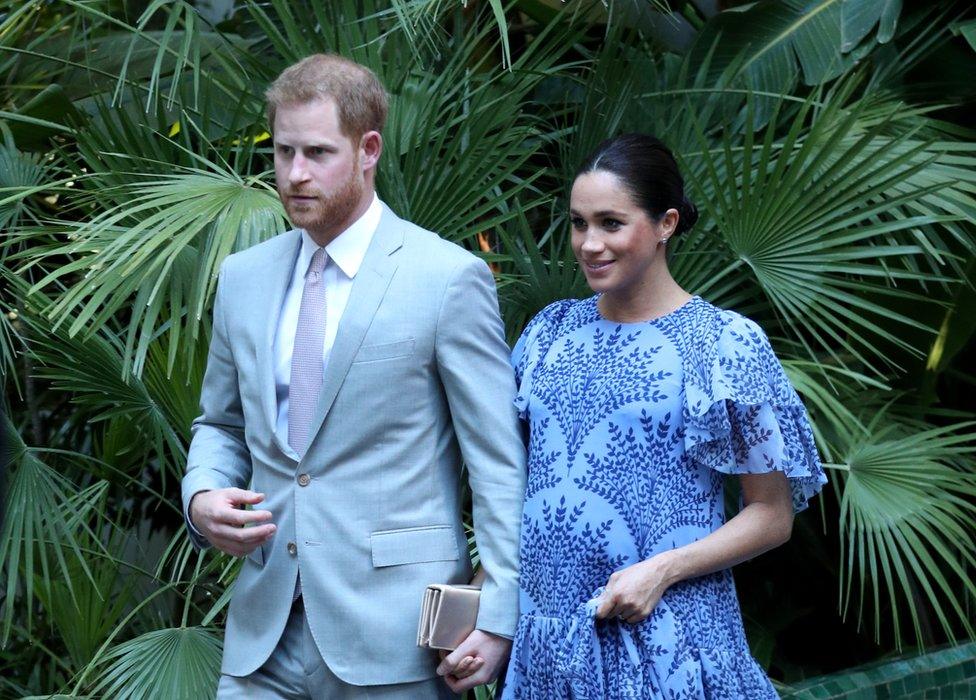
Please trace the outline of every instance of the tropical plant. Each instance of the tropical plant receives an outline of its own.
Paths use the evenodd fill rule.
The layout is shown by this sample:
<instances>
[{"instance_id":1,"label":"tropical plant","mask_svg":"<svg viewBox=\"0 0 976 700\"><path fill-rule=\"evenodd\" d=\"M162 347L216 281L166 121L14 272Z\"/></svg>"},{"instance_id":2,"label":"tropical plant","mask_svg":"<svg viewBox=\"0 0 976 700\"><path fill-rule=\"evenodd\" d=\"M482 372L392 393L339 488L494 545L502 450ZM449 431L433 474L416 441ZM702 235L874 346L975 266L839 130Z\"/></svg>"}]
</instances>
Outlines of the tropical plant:
<instances>
[{"instance_id":1,"label":"tropical plant","mask_svg":"<svg viewBox=\"0 0 976 700\"><path fill-rule=\"evenodd\" d=\"M575 163L604 137L627 130L656 132L676 150L702 219L672 250L672 269L687 289L752 316L766 329L810 412L831 483L817 507L799 517L793 544L740 569L738 579L754 652L779 680L790 681L898 648L974 636L972 607L976 599L976 460L973 456L973 370L962 358L972 346L976 229L976 139L960 109L976 98L973 10L962 4L856 0L762 1L707 14L695 3L581 3L420 0L248 0L229 13L210 0L0 1L0 276L0 356L5 394L2 442L6 478L0 546L2 696L202 697L214 686L220 657L220 631L237 563L212 551L196 552L185 537L177 495L209 341L209 318L218 267L224 257L284 230L288 225L274 191L262 90L283 66L314 51L338 51L375 69L392 96L378 191L396 212L486 256L495 270L510 340L550 300L588 294L568 248L565 198ZM825 624L838 633L834 659L791 640Z\"/></svg>"}]
</instances>

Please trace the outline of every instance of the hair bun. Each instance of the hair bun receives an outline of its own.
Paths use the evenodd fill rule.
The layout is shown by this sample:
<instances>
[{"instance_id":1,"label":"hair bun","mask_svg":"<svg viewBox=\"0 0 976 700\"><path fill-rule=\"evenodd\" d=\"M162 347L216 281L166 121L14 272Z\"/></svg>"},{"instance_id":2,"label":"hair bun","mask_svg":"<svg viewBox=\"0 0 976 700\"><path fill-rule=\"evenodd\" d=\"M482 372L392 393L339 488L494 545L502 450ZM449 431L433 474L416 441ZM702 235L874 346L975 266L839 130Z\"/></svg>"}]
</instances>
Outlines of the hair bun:
<instances>
[{"instance_id":1,"label":"hair bun","mask_svg":"<svg viewBox=\"0 0 976 700\"><path fill-rule=\"evenodd\" d=\"M682 201L679 211L679 221L675 233L680 234L690 230L698 220L699 214L696 206L685 196Z\"/></svg>"}]
</instances>

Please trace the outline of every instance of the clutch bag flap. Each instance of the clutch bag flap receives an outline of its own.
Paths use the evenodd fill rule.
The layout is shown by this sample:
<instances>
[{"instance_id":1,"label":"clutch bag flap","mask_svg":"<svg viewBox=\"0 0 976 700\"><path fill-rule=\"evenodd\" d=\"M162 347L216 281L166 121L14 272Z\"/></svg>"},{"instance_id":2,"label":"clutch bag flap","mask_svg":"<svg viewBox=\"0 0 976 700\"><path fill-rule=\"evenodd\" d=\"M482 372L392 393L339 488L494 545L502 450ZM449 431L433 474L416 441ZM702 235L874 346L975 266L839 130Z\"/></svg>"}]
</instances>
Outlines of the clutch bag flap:
<instances>
[{"instance_id":1,"label":"clutch bag flap","mask_svg":"<svg viewBox=\"0 0 976 700\"><path fill-rule=\"evenodd\" d=\"M417 641L418 646L436 649L454 650L475 628L480 600L480 588L476 586L444 584L431 584L425 590L422 606Z\"/></svg>"}]
</instances>

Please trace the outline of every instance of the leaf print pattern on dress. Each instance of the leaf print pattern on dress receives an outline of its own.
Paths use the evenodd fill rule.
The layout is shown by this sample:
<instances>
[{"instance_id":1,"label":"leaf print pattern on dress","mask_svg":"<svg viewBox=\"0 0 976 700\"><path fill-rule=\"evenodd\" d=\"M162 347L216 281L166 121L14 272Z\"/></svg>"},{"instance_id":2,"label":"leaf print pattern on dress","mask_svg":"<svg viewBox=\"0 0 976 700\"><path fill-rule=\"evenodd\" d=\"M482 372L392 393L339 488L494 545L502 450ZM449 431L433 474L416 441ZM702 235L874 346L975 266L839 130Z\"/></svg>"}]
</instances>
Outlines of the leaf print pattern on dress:
<instances>
[{"instance_id":1,"label":"leaf print pattern on dress","mask_svg":"<svg viewBox=\"0 0 976 700\"><path fill-rule=\"evenodd\" d=\"M709 490L702 490L686 473L693 468L687 459L671 460L670 455L683 439L683 430L671 426L671 414L667 413L656 424L644 409L639 419L640 433L629 427L626 432L616 423L609 422L609 439L602 457L590 452L585 455L589 468L585 475L574 480L580 488L598 495L615 510L626 523L634 541L639 543L638 554L642 560L660 551L657 546L672 530L682 527L708 528L711 523L711 512L716 508L722 492L721 480L715 479ZM635 503L646 507L633 508ZM667 550L674 544L668 543Z\"/></svg>"},{"instance_id":2,"label":"leaf print pattern on dress","mask_svg":"<svg viewBox=\"0 0 976 700\"><path fill-rule=\"evenodd\" d=\"M528 461L529 467L526 489L526 497L531 497L541 490L554 487L562 478L553 467L563 452L557 450L545 452L544 448L545 434L550 419L548 417L539 423L541 430L534 433L530 436Z\"/></svg>"},{"instance_id":3,"label":"leaf print pattern on dress","mask_svg":"<svg viewBox=\"0 0 976 700\"><path fill-rule=\"evenodd\" d=\"M660 347L643 347L637 341L641 332L625 333L620 325L608 331L596 330L589 339L576 343L570 338L560 343L551 360L536 370L535 389L537 395L556 419L567 447L566 470L571 471L580 447L592 429L607 415L628 404L638 402L655 403L669 398L659 388L659 383L671 374L666 371L634 373L634 368L651 368L654 356L660 351Z\"/></svg>"},{"instance_id":4,"label":"leaf print pattern on dress","mask_svg":"<svg viewBox=\"0 0 976 700\"><path fill-rule=\"evenodd\" d=\"M520 571L520 579L525 583L521 587L536 603L536 607L544 614L575 607L582 600L586 600L594 590L603 585L611 573L623 564L624 559L621 555L614 556L608 553L609 545L608 534L613 521L593 522L581 519L586 507L585 500L574 506L568 506L565 498L561 498L555 509L547 501L543 501L540 520L523 518L522 549L538 553L530 560L524 559ZM585 576L580 577L580 572L586 572Z\"/></svg>"}]
</instances>

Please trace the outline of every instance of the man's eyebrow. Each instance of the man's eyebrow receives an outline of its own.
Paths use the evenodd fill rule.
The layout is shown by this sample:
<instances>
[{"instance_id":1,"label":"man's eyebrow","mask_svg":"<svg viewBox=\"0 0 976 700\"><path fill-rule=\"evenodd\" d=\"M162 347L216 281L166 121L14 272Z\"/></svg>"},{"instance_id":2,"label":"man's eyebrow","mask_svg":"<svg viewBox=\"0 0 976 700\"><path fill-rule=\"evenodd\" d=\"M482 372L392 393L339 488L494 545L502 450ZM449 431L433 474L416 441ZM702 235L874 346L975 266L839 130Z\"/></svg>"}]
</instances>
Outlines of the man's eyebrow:
<instances>
[{"instance_id":1,"label":"man's eyebrow","mask_svg":"<svg viewBox=\"0 0 976 700\"><path fill-rule=\"evenodd\" d=\"M336 145L334 143L328 142L321 143L317 142L301 143L300 145L295 145L288 140L275 137L272 142L277 146L286 146L294 148L302 148L306 149L311 148L320 148L327 151L334 152L338 150Z\"/></svg>"}]
</instances>

